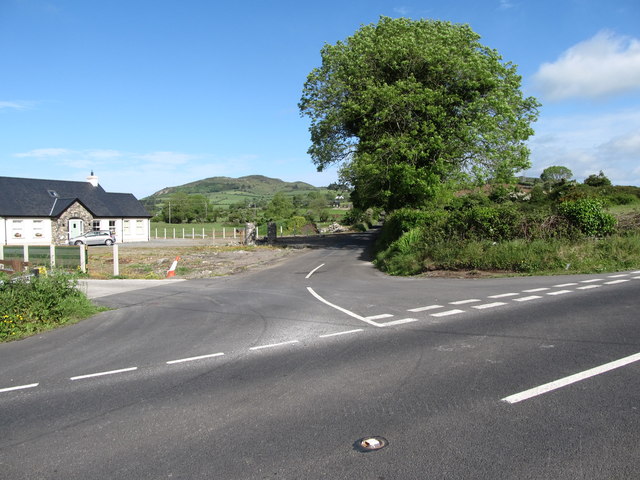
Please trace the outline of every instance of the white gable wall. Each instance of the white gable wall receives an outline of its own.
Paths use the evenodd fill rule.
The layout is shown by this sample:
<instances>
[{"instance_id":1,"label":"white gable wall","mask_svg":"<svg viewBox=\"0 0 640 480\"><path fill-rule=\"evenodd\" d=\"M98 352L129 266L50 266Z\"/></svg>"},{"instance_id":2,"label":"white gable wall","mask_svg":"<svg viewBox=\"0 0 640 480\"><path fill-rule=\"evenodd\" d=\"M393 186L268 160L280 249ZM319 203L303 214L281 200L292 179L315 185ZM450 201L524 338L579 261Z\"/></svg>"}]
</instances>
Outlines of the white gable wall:
<instances>
[{"instance_id":1,"label":"white gable wall","mask_svg":"<svg viewBox=\"0 0 640 480\"><path fill-rule=\"evenodd\" d=\"M35 218L13 219L0 218L0 238L3 244L8 245L50 245L52 242L52 224L50 218Z\"/></svg>"}]
</instances>

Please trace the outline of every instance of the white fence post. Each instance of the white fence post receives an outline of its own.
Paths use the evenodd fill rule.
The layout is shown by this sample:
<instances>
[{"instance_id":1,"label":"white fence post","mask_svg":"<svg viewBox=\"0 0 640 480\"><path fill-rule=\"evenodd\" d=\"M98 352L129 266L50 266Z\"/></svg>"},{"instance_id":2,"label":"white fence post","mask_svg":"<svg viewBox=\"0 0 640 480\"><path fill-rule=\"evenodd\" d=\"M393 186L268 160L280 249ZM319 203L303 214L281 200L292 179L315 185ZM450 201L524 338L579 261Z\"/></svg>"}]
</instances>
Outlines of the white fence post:
<instances>
[{"instance_id":1,"label":"white fence post","mask_svg":"<svg viewBox=\"0 0 640 480\"><path fill-rule=\"evenodd\" d=\"M118 277L119 273L119 253L118 244L114 242L113 247L113 275Z\"/></svg>"},{"instance_id":2,"label":"white fence post","mask_svg":"<svg viewBox=\"0 0 640 480\"><path fill-rule=\"evenodd\" d=\"M55 245L50 245L50 267L52 270L55 266Z\"/></svg>"},{"instance_id":3,"label":"white fence post","mask_svg":"<svg viewBox=\"0 0 640 480\"><path fill-rule=\"evenodd\" d=\"M82 272L86 274L86 248L88 248L84 245L79 245L78 248L79 248L80 260L80 267Z\"/></svg>"},{"instance_id":4,"label":"white fence post","mask_svg":"<svg viewBox=\"0 0 640 480\"><path fill-rule=\"evenodd\" d=\"M192 239L195 240L195 227L192 227Z\"/></svg>"},{"instance_id":5,"label":"white fence post","mask_svg":"<svg viewBox=\"0 0 640 480\"><path fill-rule=\"evenodd\" d=\"M222 238L225 239L226 237L226 227L223 227L222 231L223 235L222 233Z\"/></svg>"}]
</instances>

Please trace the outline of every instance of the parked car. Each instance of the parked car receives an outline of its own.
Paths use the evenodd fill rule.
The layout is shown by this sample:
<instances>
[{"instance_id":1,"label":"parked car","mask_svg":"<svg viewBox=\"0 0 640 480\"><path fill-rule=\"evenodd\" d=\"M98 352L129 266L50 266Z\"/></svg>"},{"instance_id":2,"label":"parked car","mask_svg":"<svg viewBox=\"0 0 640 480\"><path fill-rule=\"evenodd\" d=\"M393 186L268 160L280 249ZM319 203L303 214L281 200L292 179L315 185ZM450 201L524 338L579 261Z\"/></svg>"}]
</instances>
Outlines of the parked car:
<instances>
[{"instance_id":1,"label":"parked car","mask_svg":"<svg viewBox=\"0 0 640 480\"><path fill-rule=\"evenodd\" d=\"M95 231L87 232L79 236L74 237L69 240L69 245L105 245L109 246L116 243L116 239L115 235L108 231L99 230L101 231Z\"/></svg>"}]
</instances>

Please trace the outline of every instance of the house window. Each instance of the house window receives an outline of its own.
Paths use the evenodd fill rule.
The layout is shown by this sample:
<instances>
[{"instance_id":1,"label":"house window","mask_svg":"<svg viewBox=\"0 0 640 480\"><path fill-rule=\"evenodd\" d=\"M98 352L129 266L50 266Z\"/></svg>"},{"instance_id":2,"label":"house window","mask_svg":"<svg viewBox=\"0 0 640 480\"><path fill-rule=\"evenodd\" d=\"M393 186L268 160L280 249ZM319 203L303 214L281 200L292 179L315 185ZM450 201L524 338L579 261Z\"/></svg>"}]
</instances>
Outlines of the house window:
<instances>
[{"instance_id":1,"label":"house window","mask_svg":"<svg viewBox=\"0 0 640 480\"><path fill-rule=\"evenodd\" d=\"M23 236L23 221L21 220L13 220L12 223L12 227L13 237L16 238L22 238Z\"/></svg>"},{"instance_id":2,"label":"house window","mask_svg":"<svg viewBox=\"0 0 640 480\"><path fill-rule=\"evenodd\" d=\"M124 220L123 223L123 234L126 235L130 234L130 221L128 220Z\"/></svg>"},{"instance_id":3,"label":"house window","mask_svg":"<svg viewBox=\"0 0 640 480\"><path fill-rule=\"evenodd\" d=\"M38 238L42 238L44 235L44 222L41 220L34 220L33 223L33 232L35 237Z\"/></svg>"},{"instance_id":4,"label":"house window","mask_svg":"<svg viewBox=\"0 0 640 480\"><path fill-rule=\"evenodd\" d=\"M115 220L109 220L109 229L110 233L115 234L116 232L116 224Z\"/></svg>"},{"instance_id":5,"label":"house window","mask_svg":"<svg viewBox=\"0 0 640 480\"><path fill-rule=\"evenodd\" d=\"M98 220L93 220L92 223L92 230L95 231L99 231L100 229L100 221Z\"/></svg>"},{"instance_id":6,"label":"house window","mask_svg":"<svg viewBox=\"0 0 640 480\"><path fill-rule=\"evenodd\" d=\"M143 225L143 221L141 220L136 220L136 235L142 235L144 232Z\"/></svg>"}]
</instances>

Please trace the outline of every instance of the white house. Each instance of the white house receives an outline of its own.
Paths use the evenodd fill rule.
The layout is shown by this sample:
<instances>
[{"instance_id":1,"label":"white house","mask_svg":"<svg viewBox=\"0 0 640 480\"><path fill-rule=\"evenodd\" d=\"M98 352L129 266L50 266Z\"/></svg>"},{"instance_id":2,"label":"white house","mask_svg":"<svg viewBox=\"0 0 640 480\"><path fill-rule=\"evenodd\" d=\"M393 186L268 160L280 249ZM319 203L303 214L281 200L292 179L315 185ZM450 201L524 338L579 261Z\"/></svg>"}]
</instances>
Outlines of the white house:
<instances>
[{"instance_id":1,"label":"white house","mask_svg":"<svg viewBox=\"0 0 640 480\"><path fill-rule=\"evenodd\" d=\"M92 172L86 182L0 177L0 244L9 245L65 245L70 238L92 230L109 230L115 234L118 242L148 241L150 237L150 215L139 201L131 194L105 192Z\"/></svg>"}]
</instances>

